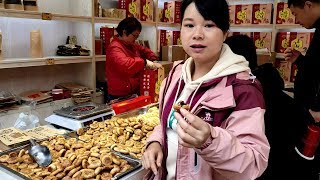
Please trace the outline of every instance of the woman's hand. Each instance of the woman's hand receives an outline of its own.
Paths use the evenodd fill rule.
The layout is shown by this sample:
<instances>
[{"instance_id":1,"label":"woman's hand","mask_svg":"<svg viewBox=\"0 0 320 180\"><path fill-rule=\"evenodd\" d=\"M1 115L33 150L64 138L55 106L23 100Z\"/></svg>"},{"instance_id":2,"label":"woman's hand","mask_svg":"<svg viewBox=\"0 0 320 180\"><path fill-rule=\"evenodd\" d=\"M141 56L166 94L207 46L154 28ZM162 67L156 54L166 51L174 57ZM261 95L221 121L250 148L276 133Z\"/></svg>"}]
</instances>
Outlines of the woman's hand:
<instances>
[{"instance_id":1,"label":"woman's hand","mask_svg":"<svg viewBox=\"0 0 320 180\"><path fill-rule=\"evenodd\" d=\"M160 63L153 62L149 60L147 60L146 67L148 69L155 70L160 68L164 68L163 67Z\"/></svg>"},{"instance_id":2,"label":"woman's hand","mask_svg":"<svg viewBox=\"0 0 320 180\"><path fill-rule=\"evenodd\" d=\"M180 111L181 114L177 113L176 111L175 116L175 117L178 121L177 127L177 131L179 138L179 143L183 146L191 148L200 148L206 141L209 137L211 133L211 130L210 125L200 118L199 117L192 114L183 108L181 108Z\"/></svg>"},{"instance_id":3,"label":"woman's hand","mask_svg":"<svg viewBox=\"0 0 320 180\"><path fill-rule=\"evenodd\" d=\"M310 108L309 111L313 118L316 122L320 122L320 112L312 111Z\"/></svg>"},{"instance_id":4,"label":"woman's hand","mask_svg":"<svg viewBox=\"0 0 320 180\"><path fill-rule=\"evenodd\" d=\"M142 166L146 169L151 169L156 176L157 174L158 168L161 167L163 156L163 152L160 144L158 143L160 142L152 142L145 151L142 157Z\"/></svg>"}]
</instances>

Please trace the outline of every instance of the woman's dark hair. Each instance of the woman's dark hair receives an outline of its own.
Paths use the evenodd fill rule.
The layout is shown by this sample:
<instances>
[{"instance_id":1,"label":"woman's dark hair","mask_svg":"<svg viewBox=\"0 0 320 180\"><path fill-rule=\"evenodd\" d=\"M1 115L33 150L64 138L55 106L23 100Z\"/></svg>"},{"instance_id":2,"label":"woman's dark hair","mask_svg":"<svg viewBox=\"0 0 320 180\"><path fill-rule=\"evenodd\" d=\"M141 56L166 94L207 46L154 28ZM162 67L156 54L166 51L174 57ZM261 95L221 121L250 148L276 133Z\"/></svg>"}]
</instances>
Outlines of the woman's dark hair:
<instances>
[{"instance_id":1,"label":"woman's dark hair","mask_svg":"<svg viewBox=\"0 0 320 180\"><path fill-rule=\"evenodd\" d=\"M296 7L303 8L305 4L306 1L308 1L316 3L320 3L320 0L288 0L288 7L292 7L290 6Z\"/></svg>"},{"instance_id":2,"label":"woman's dark hair","mask_svg":"<svg viewBox=\"0 0 320 180\"><path fill-rule=\"evenodd\" d=\"M225 41L225 43L229 45L230 49L236 54L244 56L247 61L249 62L249 66L252 71L258 67L257 62L257 58L256 49L254 44L253 39L252 39L246 35L235 35L228 37Z\"/></svg>"},{"instance_id":3,"label":"woman's dark hair","mask_svg":"<svg viewBox=\"0 0 320 180\"><path fill-rule=\"evenodd\" d=\"M181 7L181 17L183 20L185 12L185 11L188 6L192 3L194 2L196 7L198 11L203 17L206 20L210 20L214 22L223 32L227 32L228 31L230 26L229 19L229 12L228 3L224 0L183 0Z\"/></svg>"},{"instance_id":4,"label":"woman's dark hair","mask_svg":"<svg viewBox=\"0 0 320 180\"><path fill-rule=\"evenodd\" d=\"M140 31L142 30L142 26L140 22L134 17L128 17L124 19L118 24L118 25L116 29L116 30L120 37L121 36L123 35L123 31L125 30L127 35L128 35L137 30Z\"/></svg>"}]
</instances>

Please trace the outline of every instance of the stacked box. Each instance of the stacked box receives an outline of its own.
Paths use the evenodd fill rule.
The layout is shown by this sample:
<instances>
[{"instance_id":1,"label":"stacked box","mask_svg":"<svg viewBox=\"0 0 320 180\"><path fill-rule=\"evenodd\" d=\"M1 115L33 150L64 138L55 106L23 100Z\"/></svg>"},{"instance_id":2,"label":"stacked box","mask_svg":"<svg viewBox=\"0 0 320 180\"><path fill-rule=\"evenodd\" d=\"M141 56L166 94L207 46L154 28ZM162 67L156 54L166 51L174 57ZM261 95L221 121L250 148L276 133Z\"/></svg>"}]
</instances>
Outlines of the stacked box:
<instances>
[{"instance_id":1,"label":"stacked box","mask_svg":"<svg viewBox=\"0 0 320 180\"><path fill-rule=\"evenodd\" d=\"M164 22L164 8L158 8L157 11L158 15L157 13L157 22Z\"/></svg>"},{"instance_id":2,"label":"stacked box","mask_svg":"<svg viewBox=\"0 0 320 180\"><path fill-rule=\"evenodd\" d=\"M124 19L126 16L126 10L122 9L110 8L108 9L102 9L102 17L114 18L119 19Z\"/></svg>"},{"instance_id":3,"label":"stacked box","mask_svg":"<svg viewBox=\"0 0 320 180\"><path fill-rule=\"evenodd\" d=\"M140 80L140 95L146 96L150 96L151 98L151 102L154 103L154 102L158 102L159 96L160 88L162 81L164 78L164 69L162 68L160 68L156 70L144 70Z\"/></svg>"},{"instance_id":4,"label":"stacked box","mask_svg":"<svg viewBox=\"0 0 320 180\"><path fill-rule=\"evenodd\" d=\"M173 43L173 45L182 45L181 39L180 36L180 31L172 31Z\"/></svg>"},{"instance_id":5,"label":"stacked box","mask_svg":"<svg viewBox=\"0 0 320 180\"><path fill-rule=\"evenodd\" d=\"M236 6L235 5L231 5L230 4L229 9L230 21L229 19L230 24L233 24L231 25L235 24L235 12Z\"/></svg>"},{"instance_id":6,"label":"stacked box","mask_svg":"<svg viewBox=\"0 0 320 180\"><path fill-rule=\"evenodd\" d=\"M267 48L267 49L271 50L272 34L271 32L254 32L253 35L253 39L256 49L263 49Z\"/></svg>"},{"instance_id":7,"label":"stacked box","mask_svg":"<svg viewBox=\"0 0 320 180\"><path fill-rule=\"evenodd\" d=\"M279 2L277 5L276 24L295 24L295 16L290 12L292 11L288 8L288 4L283 2Z\"/></svg>"},{"instance_id":8,"label":"stacked box","mask_svg":"<svg viewBox=\"0 0 320 180\"><path fill-rule=\"evenodd\" d=\"M275 63L275 66L278 71L280 75L283 79L285 82L289 82L290 81L291 71L291 63L287 61L277 59Z\"/></svg>"},{"instance_id":9,"label":"stacked box","mask_svg":"<svg viewBox=\"0 0 320 180\"><path fill-rule=\"evenodd\" d=\"M289 42L291 47L298 51L299 51L303 54L305 54L308 49L309 45L310 45L311 37L310 33L305 32L298 32L300 33L295 32L291 32L290 35L290 42Z\"/></svg>"},{"instance_id":10,"label":"stacked box","mask_svg":"<svg viewBox=\"0 0 320 180\"><path fill-rule=\"evenodd\" d=\"M181 21L181 17L180 13L181 3L183 2L177 1L173 1L169 2L165 2L164 5L164 22L173 23L180 23Z\"/></svg>"},{"instance_id":11,"label":"stacked box","mask_svg":"<svg viewBox=\"0 0 320 180\"><path fill-rule=\"evenodd\" d=\"M171 62L181 60L186 60L188 56L181 45L171 45L167 46L163 46L162 49L162 61L167 61Z\"/></svg>"},{"instance_id":12,"label":"stacked box","mask_svg":"<svg viewBox=\"0 0 320 180\"><path fill-rule=\"evenodd\" d=\"M290 36L290 32L279 32L277 35L277 41L276 39L277 44L275 45L277 45L276 52L280 53L284 53L284 52L290 45L289 46Z\"/></svg>"},{"instance_id":13,"label":"stacked box","mask_svg":"<svg viewBox=\"0 0 320 180\"><path fill-rule=\"evenodd\" d=\"M163 46L169 45L168 44L166 36L166 30L159 30L158 33L159 31L158 35L159 34L158 40L159 38L158 45L158 51L160 51L160 48Z\"/></svg>"},{"instance_id":14,"label":"stacked box","mask_svg":"<svg viewBox=\"0 0 320 180\"><path fill-rule=\"evenodd\" d=\"M125 9L126 11L126 17L134 17L138 19L140 19L140 11L141 13L140 9L141 5L140 7L140 0L119 0L118 3L118 9Z\"/></svg>"},{"instance_id":15,"label":"stacked box","mask_svg":"<svg viewBox=\"0 0 320 180\"><path fill-rule=\"evenodd\" d=\"M252 18L252 4L246 4L244 5L236 5L235 12L235 24L251 24Z\"/></svg>"},{"instance_id":16,"label":"stacked box","mask_svg":"<svg viewBox=\"0 0 320 180\"><path fill-rule=\"evenodd\" d=\"M252 24L271 24L272 20L272 4L253 4L252 7Z\"/></svg>"},{"instance_id":17,"label":"stacked box","mask_svg":"<svg viewBox=\"0 0 320 180\"><path fill-rule=\"evenodd\" d=\"M102 54L104 55L106 54L106 50L108 46L112 40L115 34L114 32L114 28L106 27L101 27L100 30L100 38L102 41Z\"/></svg>"},{"instance_id":18,"label":"stacked box","mask_svg":"<svg viewBox=\"0 0 320 180\"><path fill-rule=\"evenodd\" d=\"M153 8L154 10L154 4L153 0L141 0L141 8L140 6L141 13L140 11L141 17L141 21L153 22L154 18L153 16L154 14Z\"/></svg>"}]
</instances>

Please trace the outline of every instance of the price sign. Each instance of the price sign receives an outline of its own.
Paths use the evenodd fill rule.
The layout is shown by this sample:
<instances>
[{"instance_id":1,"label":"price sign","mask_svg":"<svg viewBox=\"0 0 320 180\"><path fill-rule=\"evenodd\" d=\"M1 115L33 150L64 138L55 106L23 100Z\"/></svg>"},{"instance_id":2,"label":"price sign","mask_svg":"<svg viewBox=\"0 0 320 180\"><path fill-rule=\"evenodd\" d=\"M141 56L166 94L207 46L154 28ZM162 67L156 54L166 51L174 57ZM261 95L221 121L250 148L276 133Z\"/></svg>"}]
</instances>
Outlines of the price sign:
<instances>
[{"instance_id":1,"label":"price sign","mask_svg":"<svg viewBox=\"0 0 320 180\"><path fill-rule=\"evenodd\" d=\"M42 20L52 20L52 14L50 13L42 13Z\"/></svg>"}]
</instances>

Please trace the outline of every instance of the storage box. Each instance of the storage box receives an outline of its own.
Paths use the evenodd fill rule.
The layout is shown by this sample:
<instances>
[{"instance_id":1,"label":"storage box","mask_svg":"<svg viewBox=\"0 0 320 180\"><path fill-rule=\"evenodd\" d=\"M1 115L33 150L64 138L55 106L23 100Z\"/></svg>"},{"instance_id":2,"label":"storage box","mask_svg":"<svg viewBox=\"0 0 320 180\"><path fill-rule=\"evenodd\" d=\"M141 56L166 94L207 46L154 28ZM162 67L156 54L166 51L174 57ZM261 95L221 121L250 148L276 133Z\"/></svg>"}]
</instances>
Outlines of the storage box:
<instances>
[{"instance_id":1,"label":"storage box","mask_svg":"<svg viewBox=\"0 0 320 180\"><path fill-rule=\"evenodd\" d=\"M235 5L231 5L229 6L229 10L230 20L229 21L231 25L235 24L235 12L236 6Z\"/></svg>"},{"instance_id":2,"label":"storage box","mask_svg":"<svg viewBox=\"0 0 320 180\"><path fill-rule=\"evenodd\" d=\"M102 40L100 39L95 39L95 55L102 55Z\"/></svg>"},{"instance_id":3,"label":"storage box","mask_svg":"<svg viewBox=\"0 0 320 180\"><path fill-rule=\"evenodd\" d=\"M290 36L290 32L279 32L277 35L276 43L277 41L276 48L277 46L276 51L276 52L280 53L284 53L284 52L290 45L289 46Z\"/></svg>"},{"instance_id":4,"label":"storage box","mask_svg":"<svg viewBox=\"0 0 320 180\"><path fill-rule=\"evenodd\" d=\"M235 14L235 24L251 24L252 18L252 4L246 4L244 5L236 5Z\"/></svg>"},{"instance_id":5,"label":"storage box","mask_svg":"<svg viewBox=\"0 0 320 180\"><path fill-rule=\"evenodd\" d=\"M131 110L136 109L142 107L151 103L151 97L149 96L138 96L138 97L123 101L116 103L115 103L111 105L116 115L117 114L118 114L130 111Z\"/></svg>"},{"instance_id":6,"label":"storage box","mask_svg":"<svg viewBox=\"0 0 320 180\"><path fill-rule=\"evenodd\" d=\"M141 13L140 6L141 8L140 4L140 0L119 0L118 3L118 9L125 9L126 11L126 17L134 17L138 19L140 19L140 11Z\"/></svg>"},{"instance_id":7,"label":"storage box","mask_svg":"<svg viewBox=\"0 0 320 180\"><path fill-rule=\"evenodd\" d=\"M286 82L290 82L291 70L291 63L287 61L277 59L275 63L275 66L278 71L280 75L283 79Z\"/></svg>"},{"instance_id":8,"label":"storage box","mask_svg":"<svg viewBox=\"0 0 320 180\"><path fill-rule=\"evenodd\" d=\"M253 4L252 11L252 24L271 24L272 16L272 4Z\"/></svg>"},{"instance_id":9,"label":"storage box","mask_svg":"<svg viewBox=\"0 0 320 180\"><path fill-rule=\"evenodd\" d=\"M186 60L188 56L181 45L172 45L168 46L163 46L162 49L162 61L168 61L170 62L180 60Z\"/></svg>"},{"instance_id":10,"label":"storage box","mask_svg":"<svg viewBox=\"0 0 320 180\"><path fill-rule=\"evenodd\" d=\"M141 17L140 20L143 21L149 22L153 22L154 18L154 13L153 8L154 10L154 5L153 0L140 0L141 2L140 13Z\"/></svg>"},{"instance_id":11,"label":"storage box","mask_svg":"<svg viewBox=\"0 0 320 180\"><path fill-rule=\"evenodd\" d=\"M158 102L159 96L160 88L162 81L164 78L164 69L158 69L156 70L145 70L142 75L140 81L140 94L144 96L150 96L151 98L151 103Z\"/></svg>"},{"instance_id":12,"label":"storage box","mask_svg":"<svg viewBox=\"0 0 320 180\"><path fill-rule=\"evenodd\" d=\"M295 24L295 16L290 12L292 11L288 8L288 4L283 2L279 2L277 5L276 24Z\"/></svg>"},{"instance_id":13,"label":"storage box","mask_svg":"<svg viewBox=\"0 0 320 180\"><path fill-rule=\"evenodd\" d=\"M112 40L114 35L114 28L106 27L101 27L100 30L100 38L102 41L102 54L106 55L106 50L108 46Z\"/></svg>"},{"instance_id":14,"label":"storage box","mask_svg":"<svg viewBox=\"0 0 320 180\"><path fill-rule=\"evenodd\" d=\"M263 49L267 48L270 52L271 50L272 34L271 32L253 32L253 39L256 49Z\"/></svg>"},{"instance_id":15,"label":"storage box","mask_svg":"<svg viewBox=\"0 0 320 180\"><path fill-rule=\"evenodd\" d=\"M181 21L181 17L180 13L181 3L183 2L177 1L172 1L168 2L165 2L164 5L164 13L165 15L164 22L173 23L180 23Z\"/></svg>"}]
</instances>

